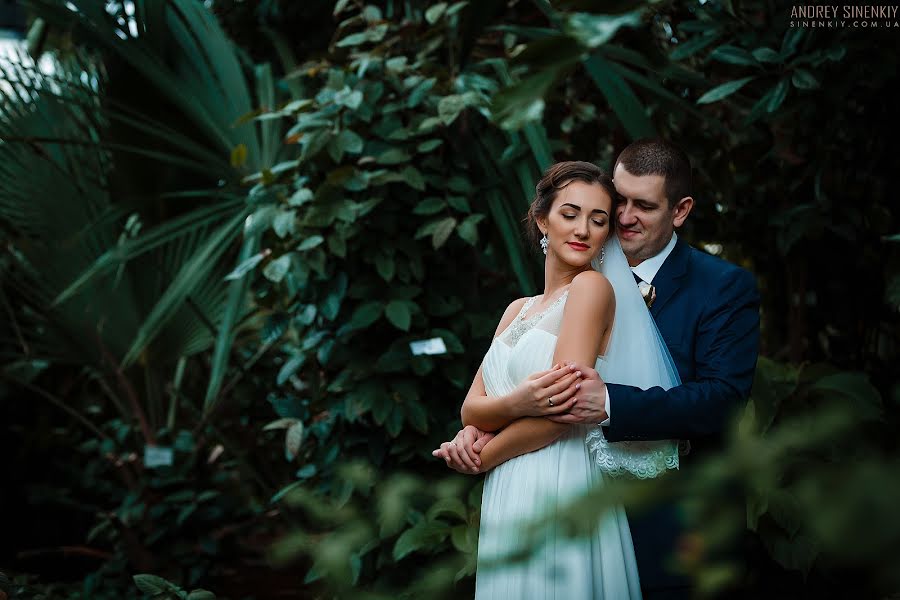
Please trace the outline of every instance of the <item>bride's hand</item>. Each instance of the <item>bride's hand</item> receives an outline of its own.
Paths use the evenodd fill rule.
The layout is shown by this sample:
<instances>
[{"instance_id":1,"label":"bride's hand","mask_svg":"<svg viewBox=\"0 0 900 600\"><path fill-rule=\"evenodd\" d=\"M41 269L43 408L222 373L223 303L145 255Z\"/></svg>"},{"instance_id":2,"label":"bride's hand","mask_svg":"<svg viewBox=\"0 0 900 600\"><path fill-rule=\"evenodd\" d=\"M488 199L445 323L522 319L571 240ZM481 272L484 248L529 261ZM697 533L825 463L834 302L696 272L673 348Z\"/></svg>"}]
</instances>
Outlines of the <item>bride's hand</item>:
<instances>
[{"instance_id":1,"label":"bride's hand","mask_svg":"<svg viewBox=\"0 0 900 600\"><path fill-rule=\"evenodd\" d=\"M512 408L517 417L533 416L538 417L556 415L570 410L575 404L575 393L579 390L576 386L582 376L580 371L572 372L568 365L555 365L550 370L538 372L531 375L512 391L509 396L512 402Z\"/></svg>"},{"instance_id":2,"label":"bride's hand","mask_svg":"<svg viewBox=\"0 0 900 600\"><path fill-rule=\"evenodd\" d=\"M440 447L432 452L433 456L443 458L449 467L463 474L480 473L482 464L479 454L486 444L494 437L496 433L483 431L473 426L468 425L458 432L452 441L442 443Z\"/></svg>"}]
</instances>

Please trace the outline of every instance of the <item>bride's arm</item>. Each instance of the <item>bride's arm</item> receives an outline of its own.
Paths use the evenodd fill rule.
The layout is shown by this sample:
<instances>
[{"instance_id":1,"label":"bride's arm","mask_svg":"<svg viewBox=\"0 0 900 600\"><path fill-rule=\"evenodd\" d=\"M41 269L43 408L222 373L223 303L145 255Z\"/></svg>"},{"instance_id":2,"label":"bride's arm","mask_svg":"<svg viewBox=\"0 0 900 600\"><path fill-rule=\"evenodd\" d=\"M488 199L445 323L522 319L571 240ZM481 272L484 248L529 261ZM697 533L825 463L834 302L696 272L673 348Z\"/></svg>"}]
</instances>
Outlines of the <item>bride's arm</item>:
<instances>
[{"instance_id":1,"label":"bride's arm","mask_svg":"<svg viewBox=\"0 0 900 600\"><path fill-rule=\"evenodd\" d=\"M586 271L576 276L571 285L553 358L554 363L562 364L569 360L579 364L593 365L607 342L615 311L615 297L611 286L603 275L594 271ZM514 457L545 447L560 437L570 425L551 422L544 417L532 418L520 418L511 423L486 444L480 453L481 463L480 471L486 471Z\"/></svg>"},{"instance_id":2,"label":"bride's arm","mask_svg":"<svg viewBox=\"0 0 900 600\"><path fill-rule=\"evenodd\" d=\"M472 425L484 431L494 431L503 427L515 419L518 415L513 414L511 403L503 396L487 396L483 379L483 365L479 367L461 408L461 418L463 426ZM494 335L495 339L512 322L525 302L527 298L520 298L509 305L501 318Z\"/></svg>"},{"instance_id":3,"label":"bride's arm","mask_svg":"<svg viewBox=\"0 0 900 600\"><path fill-rule=\"evenodd\" d=\"M464 426L472 425L483 431L495 431L504 427L519 418L530 416L545 416L551 414L559 414L571 408L571 403L565 402L572 394L560 396L577 378L561 363L549 370L532 374L528 378L507 394L502 396L489 396L486 391L483 379L483 367L479 367L461 409L461 419ZM502 318L495 333L495 337L501 334L518 314L525 299L520 299L509 305ZM561 402L553 407L545 406L545 400L551 396L558 396Z\"/></svg>"}]
</instances>

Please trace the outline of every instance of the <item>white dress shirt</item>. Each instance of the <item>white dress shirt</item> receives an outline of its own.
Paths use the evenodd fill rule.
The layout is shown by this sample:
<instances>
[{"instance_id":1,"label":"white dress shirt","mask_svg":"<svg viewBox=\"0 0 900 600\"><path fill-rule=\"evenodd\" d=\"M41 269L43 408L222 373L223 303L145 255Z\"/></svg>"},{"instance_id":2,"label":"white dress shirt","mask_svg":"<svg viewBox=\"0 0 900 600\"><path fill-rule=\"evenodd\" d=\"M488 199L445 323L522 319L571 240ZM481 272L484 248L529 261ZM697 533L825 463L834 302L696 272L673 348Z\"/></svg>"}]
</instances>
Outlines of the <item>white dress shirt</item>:
<instances>
[{"instance_id":1,"label":"white dress shirt","mask_svg":"<svg viewBox=\"0 0 900 600\"><path fill-rule=\"evenodd\" d=\"M672 237L665 247L656 255L643 261L636 266L631 267L632 272L638 277L646 283L651 284L653 279L676 245L677 239L677 234L673 233ZM610 425L610 402L608 388L605 391L605 411L607 415L607 419L600 423L601 427Z\"/></svg>"}]
</instances>

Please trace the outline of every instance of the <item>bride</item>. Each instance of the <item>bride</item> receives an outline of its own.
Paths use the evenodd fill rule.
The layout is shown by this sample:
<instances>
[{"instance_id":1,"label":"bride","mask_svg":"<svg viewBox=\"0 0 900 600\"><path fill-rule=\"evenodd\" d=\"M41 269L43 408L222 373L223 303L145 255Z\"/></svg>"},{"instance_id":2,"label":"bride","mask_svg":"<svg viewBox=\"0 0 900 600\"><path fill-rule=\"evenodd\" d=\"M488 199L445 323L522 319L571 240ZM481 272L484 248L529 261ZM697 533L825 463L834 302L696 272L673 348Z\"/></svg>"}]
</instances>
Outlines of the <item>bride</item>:
<instances>
[{"instance_id":1,"label":"bride","mask_svg":"<svg viewBox=\"0 0 900 600\"><path fill-rule=\"evenodd\" d=\"M462 457L472 473L487 472L483 494L475 598L491 599L554 598L636 599L641 597L633 544L623 508L618 508L603 518L592 531L574 539L549 531L535 547L523 547L527 524L564 511L568 502L600 485L610 476L624 473L649 478L678 465L677 445L672 441L607 443L599 426L564 425L545 418L568 411L576 404L581 374L568 364L593 364L604 381L648 388L657 385L667 389L678 383L677 371L643 301L613 230L615 189L610 178L590 162L564 162L551 166L540 180L528 216L530 232L546 254L544 294L514 301L506 310L460 411L463 423L491 433L477 457ZM452 441L432 453L450 462L450 453L458 454ZM504 560L524 551L528 558L514 562Z\"/></svg>"}]
</instances>

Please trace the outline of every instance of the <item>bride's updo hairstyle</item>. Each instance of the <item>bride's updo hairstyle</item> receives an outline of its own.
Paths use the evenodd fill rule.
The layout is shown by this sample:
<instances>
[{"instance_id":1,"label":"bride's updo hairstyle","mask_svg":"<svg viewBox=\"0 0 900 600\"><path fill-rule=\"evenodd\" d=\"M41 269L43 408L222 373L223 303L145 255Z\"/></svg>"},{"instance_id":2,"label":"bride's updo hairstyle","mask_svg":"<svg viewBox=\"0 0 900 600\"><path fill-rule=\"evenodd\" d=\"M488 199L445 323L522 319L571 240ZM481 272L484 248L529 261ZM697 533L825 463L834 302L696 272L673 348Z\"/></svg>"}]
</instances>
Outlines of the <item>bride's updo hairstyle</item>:
<instances>
[{"instance_id":1,"label":"bride's updo hairstyle","mask_svg":"<svg viewBox=\"0 0 900 600\"><path fill-rule=\"evenodd\" d=\"M613 211L608 220L611 233L616 221L614 212L617 195L612 179L603 171L593 163L581 161L566 161L554 164L547 169L537 184L535 190L535 197L532 202L526 217L526 224L529 240L536 246L543 235L537 224L538 219L547 217L558 192L574 181L581 181L588 184L600 185L612 199L613 205Z\"/></svg>"}]
</instances>

